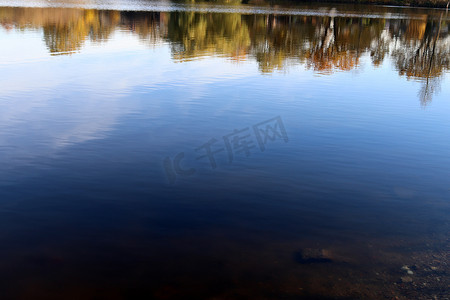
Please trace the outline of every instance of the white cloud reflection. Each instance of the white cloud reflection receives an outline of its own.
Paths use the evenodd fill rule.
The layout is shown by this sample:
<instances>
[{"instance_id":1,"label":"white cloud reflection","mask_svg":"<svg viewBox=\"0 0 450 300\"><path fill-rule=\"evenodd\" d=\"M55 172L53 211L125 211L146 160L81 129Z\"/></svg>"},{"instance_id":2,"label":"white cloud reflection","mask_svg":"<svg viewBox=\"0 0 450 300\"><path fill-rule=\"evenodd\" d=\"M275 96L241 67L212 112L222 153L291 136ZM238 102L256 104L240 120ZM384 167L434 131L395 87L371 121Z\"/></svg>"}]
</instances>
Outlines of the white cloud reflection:
<instances>
[{"instance_id":1,"label":"white cloud reflection","mask_svg":"<svg viewBox=\"0 0 450 300\"><path fill-rule=\"evenodd\" d=\"M38 157L48 157L65 147L75 144L106 137L119 123L121 117L140 110L140 104L135 98L144 96L150 101L154 101L152 114L159 115L159 97L152 98L152 92L163 89L176 90L183 93L183 98L176 97L171 104L183 111L190 99L202 97L214 82L232 80L257 74L257 66L253 63L247 63L237 66L221 58L198 60L193 62L175 63L172 59L168 44L163 44L151 49L130 33L118 31L105 43L99 44L86 43L79 53L61 56L50 56L42 39L42 32L33 30L24 33L16 32L0 33L2 39L6 41L0 51L0 111L0 155L2 160L7 161L13 166L28 162Z\"/></svg>"}]
</instances>

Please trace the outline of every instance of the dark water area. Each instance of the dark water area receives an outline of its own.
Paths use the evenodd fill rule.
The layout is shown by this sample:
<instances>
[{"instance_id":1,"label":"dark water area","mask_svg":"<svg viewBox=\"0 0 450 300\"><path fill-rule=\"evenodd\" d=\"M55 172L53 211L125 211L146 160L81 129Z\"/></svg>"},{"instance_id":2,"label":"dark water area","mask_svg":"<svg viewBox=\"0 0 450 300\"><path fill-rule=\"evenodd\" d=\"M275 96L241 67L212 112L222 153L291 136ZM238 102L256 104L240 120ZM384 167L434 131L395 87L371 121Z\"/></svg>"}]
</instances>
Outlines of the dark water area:
<instances>
[{"instance_id":1,"label":"dark water area","mask_svg":"<svg viewBox=\"0 0 450 300\"><path fill-rule=\"evenodd\" d=\"M228 2L80 1L0 1L0 299L449 299L450 200L450 56L449 15L443 10L317 4L306 5Z\"/></svg>"}]
</instances>

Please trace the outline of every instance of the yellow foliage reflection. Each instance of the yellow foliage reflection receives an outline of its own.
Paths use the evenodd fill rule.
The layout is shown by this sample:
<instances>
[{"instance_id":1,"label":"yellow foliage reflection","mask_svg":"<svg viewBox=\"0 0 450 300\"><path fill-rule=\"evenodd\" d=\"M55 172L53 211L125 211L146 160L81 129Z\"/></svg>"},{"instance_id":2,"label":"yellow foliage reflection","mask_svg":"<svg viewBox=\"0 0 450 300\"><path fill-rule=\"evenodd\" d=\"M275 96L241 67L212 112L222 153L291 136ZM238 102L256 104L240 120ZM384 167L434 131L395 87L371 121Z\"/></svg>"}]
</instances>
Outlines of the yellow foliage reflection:
<instances>
[{"instance_id":1,"label":"yellow foliage reflection","mask_svg":"<svg viewBox=\"0 0 450 300\"><path fill-rule=\"evenodd\" d=\"M253 15L234 13L203 13L182 11L172 12L129 12L52 8L1 8L0 13L0 25L7 30L23 30L29 28L42 29L46 45L52 55L69 54L80 50L86 41L97 42L108 40L115 30L123 30L131 32L150 45L155 45L164 41L170 43L173 59L180 62L192 60L203 56L220 55L237 62L248 60L257 60L261 72L268 73L278 70L283 70L291 64L301 64L310 69L323 74L329 74L337 70L348 71L358 67L362 56L370 55L374 66L378 66L388 57L392 59L400 75L424 81L424 90L419 94L424 104L429 101L443 73L449 70L450 63L449 24L446 18L424 15L410 19L354 18L327 16Z\"/></svg>"}]
</instances>

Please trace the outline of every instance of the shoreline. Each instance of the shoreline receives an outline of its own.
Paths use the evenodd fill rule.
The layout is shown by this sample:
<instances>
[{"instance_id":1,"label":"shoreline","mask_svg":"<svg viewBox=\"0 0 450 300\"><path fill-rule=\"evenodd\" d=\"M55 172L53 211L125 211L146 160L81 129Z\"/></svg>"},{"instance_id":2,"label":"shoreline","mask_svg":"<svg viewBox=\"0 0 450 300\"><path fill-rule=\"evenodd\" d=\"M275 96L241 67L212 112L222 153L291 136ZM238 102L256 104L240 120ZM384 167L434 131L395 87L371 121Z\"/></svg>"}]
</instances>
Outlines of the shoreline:
<instances>
[{"instance_id":1,"label":"shoreline","mask_svg":"<svg viewBox=\"0 0 450 300\"><path fill-rule=\"evenodd\" d=\"M400 7L423 8L427 8L442 9L447 10L450 6L450 1L417 0L404 1L400 0L337 0L315 0L311 1L299 0L274 0L266 1L249 1L248 2L242 1L242 3L250 3L264 2L272 4L270 5L285 4L295 4L299 5L304 4L332 4L355 5L370 5L379 6L396 7Z\"/></svg>"}]
</instances>

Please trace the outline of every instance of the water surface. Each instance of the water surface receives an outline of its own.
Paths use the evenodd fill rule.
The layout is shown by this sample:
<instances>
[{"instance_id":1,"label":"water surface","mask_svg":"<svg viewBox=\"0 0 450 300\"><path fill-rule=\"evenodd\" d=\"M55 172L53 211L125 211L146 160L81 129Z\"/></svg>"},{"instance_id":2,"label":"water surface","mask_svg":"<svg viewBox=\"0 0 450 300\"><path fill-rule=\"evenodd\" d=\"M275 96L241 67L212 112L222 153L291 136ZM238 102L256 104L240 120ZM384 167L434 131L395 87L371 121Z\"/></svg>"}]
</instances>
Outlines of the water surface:
<instances>
[{"instance_id":1,"label":"water surface","mask_svg":"<svg viewBox=\"0 0 450 300\"><path fill-rule=\"evenodd\" d=\"M119 1L0 1L0 262L0 286L10 299L135 299L139 294L151 299L282 299L315 298L319 299L448 298L449 274L450 83L449 78L450 55L449 18L445 11L367 6L242 3Z\"/></svg>"}]
</instances>

